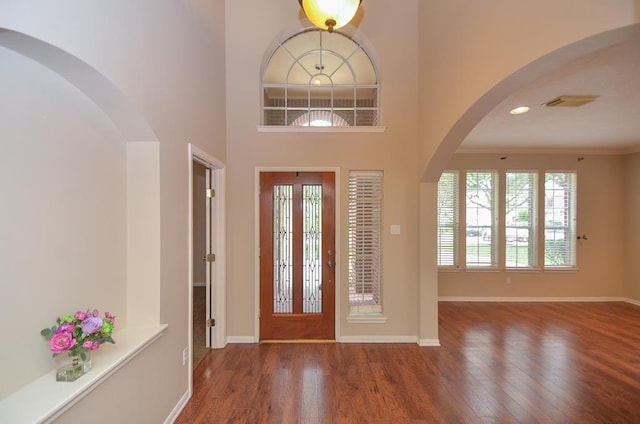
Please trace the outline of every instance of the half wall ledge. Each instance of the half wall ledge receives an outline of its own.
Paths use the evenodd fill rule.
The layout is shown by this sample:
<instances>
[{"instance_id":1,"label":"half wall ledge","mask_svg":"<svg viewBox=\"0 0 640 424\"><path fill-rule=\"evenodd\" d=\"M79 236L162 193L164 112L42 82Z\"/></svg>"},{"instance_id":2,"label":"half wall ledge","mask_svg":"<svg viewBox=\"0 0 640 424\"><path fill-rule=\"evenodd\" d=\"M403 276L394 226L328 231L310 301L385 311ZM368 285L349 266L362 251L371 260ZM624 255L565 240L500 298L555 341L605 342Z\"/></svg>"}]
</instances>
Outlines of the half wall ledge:
<instances>
[{"instance_id":1,"label":"half wall ledge","mask_svg":"<svg viewBox=\"0 0 640 424\"><path fill-rule=\"evenodd\" d=\"M127 328L113 333L113 337L116 342L114 346L108 345L98 352L94 352L92 359L92 370L74 382L56 382L55 369L8 396L0 401L0 423L48 423L52 422L144 350L162 336L168 325L164 324L158 326L149 327Z\"/></svg>"}]
</instances>

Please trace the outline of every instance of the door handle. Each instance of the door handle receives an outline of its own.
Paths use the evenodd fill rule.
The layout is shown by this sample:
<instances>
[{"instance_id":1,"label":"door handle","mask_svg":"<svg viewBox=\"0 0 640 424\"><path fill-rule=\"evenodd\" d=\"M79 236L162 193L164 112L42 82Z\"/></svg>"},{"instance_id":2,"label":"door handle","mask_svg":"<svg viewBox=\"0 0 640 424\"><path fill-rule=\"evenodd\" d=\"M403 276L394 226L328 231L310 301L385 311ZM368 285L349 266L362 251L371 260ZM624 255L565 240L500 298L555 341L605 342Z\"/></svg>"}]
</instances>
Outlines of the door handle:
<instances>
[{"instance_id":1,"label":"door handle","mask_svg":"<svg viewBox=\"0 0 640 424\"><path fill-rule=\"evenodd\" d=\"M335 266L335 262L331 261L328 261L327 264L329 268L334 268Z\"/></svg>"}]
</instances>

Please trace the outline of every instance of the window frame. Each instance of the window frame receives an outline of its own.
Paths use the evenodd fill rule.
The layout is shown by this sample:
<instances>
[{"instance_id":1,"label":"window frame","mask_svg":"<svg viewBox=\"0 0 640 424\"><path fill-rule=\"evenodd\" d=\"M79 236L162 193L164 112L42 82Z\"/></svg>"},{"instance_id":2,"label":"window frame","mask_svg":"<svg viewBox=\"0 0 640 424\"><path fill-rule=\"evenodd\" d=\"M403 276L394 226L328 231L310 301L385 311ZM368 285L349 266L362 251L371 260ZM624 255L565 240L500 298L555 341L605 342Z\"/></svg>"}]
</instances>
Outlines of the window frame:
<instances>
[{"instance_id":1,"label":"window frame","mask_svg":"<svg viewBox=\"0 0 640 424\"><path fill-rule=\"evenodd\" d=\"M314 27L309 27L296 32L278 42L264 59L261 75L261 124L258 129L266 132L265 128L301 128L312 131L319 128L325 131L329 128L382 128L379 124L382 120L380 104L381 96L379 72L371 55L361 42L340 31L329 33ZM291 59L290 66L279 80L269 67L272 60L279 55ZM332 122L331 126L291 126L295 122L299 122L303 116L307 116L310 123L317 112L326 114L323 120ZM292 51L287 44L299 36L302 43L310 43L308 48L300 50L299 45ZM330 68L326 71L322 56L332 58L340 64L336 69ZM340 69L346 70L345 75L350 74L353 79L349 81L333 80ZM308 81L291 80L294 66L300 74L308 76ZM324 42L322 37L341 37L342 42ZM278 96L269 102L269 92L283 92L282 99ZM309 58L320 53L320 63L309 64ZM368 59L368 67L355 68L354 64L364 64L363 57ZM333 126L334 122L349 122L349 126ZM319 43L311 42L312 34L318 34ZM339 94L348 92L352 93L349 95ZM369 95L362 95L368 92L374 93ZM274 116L281 113L282 117ZM305 96L300 96L305 91Z\"/></svg>"},{"instance_id":2,"label":"window frame","mask_svg":"<svg viewBox=\"0 0 640 424\"><path fill-rule=\"evenodd\" d=\"M545 197L544 206L544 217L543 246L544 255L543 266L545 270L560 270L575 269L577 266L577 196L578 180L576 171L545 171L544 176ZM560 217L567 222L560 226L554 225L548 225L547 216L547 203L549 199L547 196L547 176L551 174L559 175L562 174L569 179L569 192L564 194L564 200L565 206L560 214L567 215ZM547 247L548 241L557 241L556 235L558 230L564 231L565 235L564 239L565 243L565 251L563 255L569 263L555 265L547 264L548 257L552 254ZM553 231L554 236L552 240L547 238L548 231ZM554 211L561 208L553 207ZM561 190L554 190L554 192Z\"/></svg>"},{"instance_id":3,"label":"window frame","mask_svg":"<svg viewBox=\"0 0 640 424\"><path fill-rule=\"evenodd\" d=\"M504 263L504 268L511 270L529 270L538 269L538 248L539 244L538 239L539 191L538 193L539 179L539 172L536 170L508 170L504 172L505 180L505 194L503 219L504 237L504 250L505 254ZM513 175L518 174L528 176L529 188L525 194L529 199L529 204L527 210L528 225L509 225L509 198L511 193L509 181L509 174ZM518 231L523 228L527 228L527 243L526 247L528 260L526 266L519 266L517 262L521 239L521 233ZM515 247L516 261L516 265L507 265L508 255L510 246ZM511 240L516 246L510 245L510 239L512 236L510 229L515 229L515 240ZM519 221L516 216L515 221ZM512 247L511 251L515 251Z\"/></svg>"},{"instance_id":4,"label":"window frame","mask_svg":"<svg viewBox=\"0 0 640 424\"><path fill-rule=\"evenodd\" d=\"M456 240L457 245L455 262L458 266L440 265L441 246L437 240L436 264L439 271L494 272L502 271L515 272L573 272L578 270L577 239L578 204L578 170L559 170L540 168L533 169L528 168L488 170L484 168L468 168L464 167L447 169L443 173L459 172L458 185L458 216L459 222ZM495 218L496 223L490 238L498 240L495 253L496 257L496 266L483 265L477 266L467 263L467 232L469 220L467 216L467 175L481 172L496 172L495 197L497 204ZM529 234L535 246L529 246L528 266L507 266L508 230L511 226L507 222L507 177L508 173L531 173L529 178L535 186L528 196L536 204L530 206L531 210L528 223ZM563 264L549 264L545 257L548 252L545 246L545 236L550 229L559 231L558 227L550 228L546 225L545 214L546 179L548 174L568 174L570 179L567 204L568 206L567 225L560 229L565 232L567 262ZM439 211L440 203L436 203L436 219L439 219ZM439 222L436 222L436 232L440 231ZM440 180L437 188L440 190Z\"/></svg>"},{"instance_id":5,"label":"window frame","mask_svg":"<svg viewBox=\"0 0 640 424\"><path fill-rule=\"evenodd\" d=\"M465 222L464 227L465 231L464 236L464 263L465 269L478 270L496 270L499 266L499 250L498 239L500 208L500 193L499 186L500 172L497 170L490 170L482 169L480 170L467 170L464 174L464 204ZM475 225L469 225L470 216L469 215L469 182L470 174L487 174L491 176L489 220L481 224L478 219L478 213L481 212L482 205L478 205L477 209ZM470 245L468 239L471 237L478 238L475 242L476 253L479 256L485 241L489 240L489 263L484 264L479 260L474 264L469 262L470 253L469 250ZM476 192L480 193L487 192L486 188L479 187ZM482 243L479 241L482 237Z\"/></svg>"},{"instance_id":6,"label":"window frame","mask_svg":"<svg viewBox=\"0 0 640 424\"><path fill-rule=\"evenodd\" d=\"M442 173L438 182L437 239L437 266L441 269L459 269L460 265L459 260L459 239L460 217L460 172L457 170L446 170ZM443 242L442 233L448 230L452 231L451 242L446 248L451 248L451 259L449 264L442 264L443 258L448 255L443 254L442 250L445 246ZM450 219L440 213L443 202L450 204L449 211ZM452 180L449 186L444 186L445 182L443 179L447 175L451 175ZM443 198L448 195L452 196L449 198ZM444 193L447 189L451 193Z\"/></svg>"}]
</instances>

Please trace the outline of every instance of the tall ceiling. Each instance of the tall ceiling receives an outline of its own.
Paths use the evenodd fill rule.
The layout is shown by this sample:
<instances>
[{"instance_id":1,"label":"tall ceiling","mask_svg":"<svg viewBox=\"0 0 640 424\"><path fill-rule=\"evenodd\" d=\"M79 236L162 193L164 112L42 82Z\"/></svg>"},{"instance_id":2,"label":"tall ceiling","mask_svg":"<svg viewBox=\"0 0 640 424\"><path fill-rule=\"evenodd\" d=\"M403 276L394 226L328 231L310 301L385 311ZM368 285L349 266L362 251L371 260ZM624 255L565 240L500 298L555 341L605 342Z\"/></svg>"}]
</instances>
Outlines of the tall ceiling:
<instances>
[{"instance_id":1,"label":"tall ceiling","mask_svg":"<svg viewBox=\"0 0 640 424\"><path fill-rule=\"evenodd\" d=\"M540 78L504 100L481 120L469 134L459 148L460 152L500 151L511 152L559 151L589 153L627 153L640 151L640 39L633 39L601 50L578 59ZM594 102L577 107L549 107L544 104L562 95L598 96ZM514 116L508 112L517 106L530 106L530 112Z\"/></svg>"}]
</instances>

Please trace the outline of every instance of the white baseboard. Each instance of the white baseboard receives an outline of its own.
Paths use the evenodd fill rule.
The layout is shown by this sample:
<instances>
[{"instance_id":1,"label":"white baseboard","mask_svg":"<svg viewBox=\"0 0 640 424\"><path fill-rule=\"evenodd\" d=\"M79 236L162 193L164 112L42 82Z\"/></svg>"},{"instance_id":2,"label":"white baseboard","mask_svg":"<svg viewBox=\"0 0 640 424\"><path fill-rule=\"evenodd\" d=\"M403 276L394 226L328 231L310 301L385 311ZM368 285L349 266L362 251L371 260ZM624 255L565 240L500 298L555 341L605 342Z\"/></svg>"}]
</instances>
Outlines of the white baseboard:
<instances>
[{"instance_id":1,"label":"white baseboard","mask_svg":"<svg viewBox=\"0 0 640 424\"><path fill-rule=\"evenodd\" d=\"M227 343L246 344L258 343L257 342L257 340L252 336L228 336L227 339Z\"/></svg>"},{"instance_id":2,"label":"white baseboard","mask_svg":"<svg viewBox=\"0 0 640 424\"><path fill-rule=\"evenodd\" d=\"M639 306L640 306L640 301L638 300L633 299L629 298L624 298L624 300L625 302Z\"/></svg>"},{"instance_id":3,"label":"white baseboard","mask_svg":"<svg viewBox=\"0 0 640 424\"><path fill-rule=\"evenodd\" d=\"M164 422L164 424L172 424L177 418L186 405L190 397L189 395L189 391L188 391L184 393L184 394L177 404L173 409L167 418Z\"/></svg>"},{"instance_id":4,"label":"white baseboard","mask_svg":"<svg viewBox=\"0 0 640 424\"><path fill-rule=\"evenodd\" d=\"M415 336L343 336L336 339L336 343L416 343L421 346L441 346L438 339L419 339ZM247 344L258 343L252 336L231 336L227 338L227 343Z\"/></svg>"},{"instance_id":5,"label":"white baseboard","mask_svg":"<svg viewBox=\"0 0 640 424\"><path fill-rule=\"evenodd\" d=\"M342 336L335 340L339 343L417 343L418 341L417 336Z\"/></svg>"},{"instance_id":6,"label":"white baseboard","mask_svg":"<svg viewBox=\"0 0 640 424\"><path fill-rule=\"evenodd\" d=\"M418 345L422 347L440 347L441 345L439 341L439 339L421 339L418 341Z\"/></svg>"},{"instance_id":7,"label":"white baseboard","mask_svg":"<svg viewBox=\"0 0 640 424\"><path fill-rule=\"evenodd\" d=\"M469 297L443 296L438 298L439 301L446 302L622 302L629 302L630 299L622 297Z\"/></svg>"}]
</instances>

